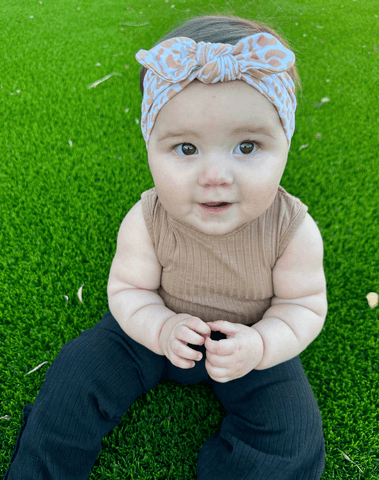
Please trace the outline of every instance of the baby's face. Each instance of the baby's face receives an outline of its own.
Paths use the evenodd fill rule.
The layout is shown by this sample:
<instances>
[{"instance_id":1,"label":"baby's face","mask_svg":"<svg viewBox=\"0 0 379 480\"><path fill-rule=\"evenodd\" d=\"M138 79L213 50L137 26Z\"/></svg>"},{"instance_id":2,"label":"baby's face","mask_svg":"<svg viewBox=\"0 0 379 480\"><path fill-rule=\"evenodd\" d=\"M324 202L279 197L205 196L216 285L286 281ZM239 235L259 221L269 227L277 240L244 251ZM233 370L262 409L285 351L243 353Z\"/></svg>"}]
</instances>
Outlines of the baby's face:
<instances>
[{"instance_id":1,"label":"baby's face","mask_svg":"<svg viewBox=\"0 0 379 480\"><path fill-rule=\"evenodd\" d=\"M148 160L159 200L171 217L209 235L224 235L257 218L269 208L275 197L287 161L288 147L286 136L275 108L263 95L243 81L222 82L207 84L195 80L166 103L159 112L149 139ZM232 203L227 209L216 210L200 205L209 202L223 202ZM241 132L232 132L240 127ZM162 140L170 132L170 136Z\"/></svg>"}]
</instances>

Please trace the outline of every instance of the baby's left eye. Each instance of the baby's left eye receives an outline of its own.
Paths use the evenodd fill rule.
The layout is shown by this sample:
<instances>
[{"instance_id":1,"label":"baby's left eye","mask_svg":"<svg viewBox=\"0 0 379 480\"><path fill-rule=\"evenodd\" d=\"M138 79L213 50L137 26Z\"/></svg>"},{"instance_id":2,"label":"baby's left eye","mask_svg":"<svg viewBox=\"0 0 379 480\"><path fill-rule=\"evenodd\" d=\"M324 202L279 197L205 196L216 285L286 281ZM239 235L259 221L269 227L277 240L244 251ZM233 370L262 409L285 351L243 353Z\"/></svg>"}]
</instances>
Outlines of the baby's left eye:
<instances>
[{"instance_id":1,"label":"baby's left eye","mask_svg":"<svg viewBox=\"0 0 379 480\"><path fill-rule=\"evenodd\" d=\"M254 145L258 147L258 144L256 142L250 141L245 141L241 143L237 146L249 144L251 145ZM249 151L251 152L245 152L241 150L243 154L247 153L248 154L253 152ZM247 149L249 150L252 147L248 147ZM243 147L241 148L245 149L247 148L245 147Z\"/></svg>"}]
</instances>

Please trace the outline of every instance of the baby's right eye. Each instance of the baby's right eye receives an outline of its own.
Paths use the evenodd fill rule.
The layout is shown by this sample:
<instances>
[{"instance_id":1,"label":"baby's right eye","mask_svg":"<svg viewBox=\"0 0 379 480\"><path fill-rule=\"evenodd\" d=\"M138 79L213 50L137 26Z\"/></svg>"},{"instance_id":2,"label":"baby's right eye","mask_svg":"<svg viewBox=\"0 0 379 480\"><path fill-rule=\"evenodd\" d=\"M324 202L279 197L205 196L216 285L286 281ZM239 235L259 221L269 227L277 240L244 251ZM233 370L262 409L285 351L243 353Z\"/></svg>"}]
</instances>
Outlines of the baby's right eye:
<instances>
[{"instance_id":1,"label":"baby's right eye","mask_svg":"<svg viewBox=\"0 0 379 480\"><path fill-rule=\"evenodd\" d=\"M194 148L196 149L197 148L192 145L193 144L187 143L180 143L182 144L178 144L171 147L175 152L175 153L179 153L175 150L178 146L179 147L182 145L188 145L186 146L190 145ZM188 152L188 151L186 152L190 154L191 155L195 153L192 152ZM186 150L182 150L183 154L185 151ZM184 155L187 156L189 155Z\"/></svg>"}]
</instances>

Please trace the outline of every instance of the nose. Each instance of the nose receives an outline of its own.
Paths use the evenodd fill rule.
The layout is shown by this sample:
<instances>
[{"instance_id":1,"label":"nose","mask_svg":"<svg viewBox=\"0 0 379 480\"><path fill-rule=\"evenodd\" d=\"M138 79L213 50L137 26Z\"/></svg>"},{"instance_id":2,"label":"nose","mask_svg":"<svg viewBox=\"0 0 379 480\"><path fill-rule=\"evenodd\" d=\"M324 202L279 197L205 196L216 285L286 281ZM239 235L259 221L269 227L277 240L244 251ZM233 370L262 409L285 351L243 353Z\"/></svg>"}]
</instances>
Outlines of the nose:
<instances>
[{"instance_id":1,"label":"nose","mask_svg":"<svg viewBox=\"0 0 379 480\"><path fill-rule=\"evenodd\" d=\"M203 187L212 186L231 186L233 182L233 173L230 167L227 163L219 159L215 158L216 159L211 159L205 160L201 167L201 171L199 177L199 185Z\"/></svg>"}]
</instances>

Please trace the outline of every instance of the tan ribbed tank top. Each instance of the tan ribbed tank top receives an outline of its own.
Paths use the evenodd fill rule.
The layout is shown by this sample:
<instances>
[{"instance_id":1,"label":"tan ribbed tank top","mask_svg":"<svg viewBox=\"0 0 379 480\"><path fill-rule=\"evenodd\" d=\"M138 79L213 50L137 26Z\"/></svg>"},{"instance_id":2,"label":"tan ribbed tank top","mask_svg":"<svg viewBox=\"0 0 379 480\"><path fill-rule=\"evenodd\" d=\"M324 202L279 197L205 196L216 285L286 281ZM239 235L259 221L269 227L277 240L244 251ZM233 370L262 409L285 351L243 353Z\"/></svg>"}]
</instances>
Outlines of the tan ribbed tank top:
<instances>
[{"instance_id":1,"label":"tan ribbed tank top","mask_svg":"<svg viewBox=\"0 0 379 480\"><path fill-rule=\"evenodd\" d=\"M204 322L220 320L250 325L259 321L270 306L273 295L272 269L306 215L308 207L297 198L291 195L279 186L275 199L266 212L250 223L245 224L225 235L208 235L172 218L162 206L157 196L155 187L142 193L141 200L144 218L153 243L157 257L162 267L161 285L157 292L165 302L166 307L177 313L185 313L201 318Z\"/></svg>"}]
</instances>

